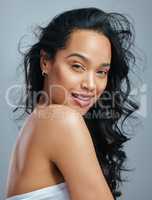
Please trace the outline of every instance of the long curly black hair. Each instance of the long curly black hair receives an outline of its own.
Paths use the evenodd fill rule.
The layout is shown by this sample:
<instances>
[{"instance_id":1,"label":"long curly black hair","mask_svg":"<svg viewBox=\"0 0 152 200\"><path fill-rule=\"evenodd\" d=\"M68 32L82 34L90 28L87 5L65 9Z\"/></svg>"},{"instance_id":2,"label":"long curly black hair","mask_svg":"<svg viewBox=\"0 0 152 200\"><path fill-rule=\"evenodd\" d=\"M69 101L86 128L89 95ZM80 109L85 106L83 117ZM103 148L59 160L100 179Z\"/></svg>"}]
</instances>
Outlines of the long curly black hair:
<instances>
[{"instance_id":1,"label":"long curly black hair","mask_svg":"<svg viewBox=\"0 0 152 200\"><path fill-rule=\"evenodd\" d=\"M47 53L49 58L53 60L58 50L65 48L70 35L74 30L79 29L93 30L105 35L110 41L112 50L111 69L109 73L107 86L104 92L96 103L83 117L90 131L95 148L98 160L104 175L115 199L121 195L121 191L119 189L120 185L123 181L121 171L126 170L124 163L127 157L125 152L123 149L123 144L130 139L123 129L123 124L126 119L131 116L131 114L139 108L136 102L130 99L131 84L128 75L131 67L134 67L135 63L135 57L132 51L132 48L134 44L134 28L127 18L123 14L111 12L105 12L98 8L92 7L83 8L68 10L58 15L56 15L46 27L39 27L39 31L38 42L31 46L24 55L25 91L26 95L24 112L30 114L33 110L35 106L35 102L33 100L33 92L38 92L43 90L44 78L40 66L40 50L42 49ZM13 111L17 111L20 107L20 103ZM36 100L39 101L39 96Z\"/></svg>"}]
</instances>

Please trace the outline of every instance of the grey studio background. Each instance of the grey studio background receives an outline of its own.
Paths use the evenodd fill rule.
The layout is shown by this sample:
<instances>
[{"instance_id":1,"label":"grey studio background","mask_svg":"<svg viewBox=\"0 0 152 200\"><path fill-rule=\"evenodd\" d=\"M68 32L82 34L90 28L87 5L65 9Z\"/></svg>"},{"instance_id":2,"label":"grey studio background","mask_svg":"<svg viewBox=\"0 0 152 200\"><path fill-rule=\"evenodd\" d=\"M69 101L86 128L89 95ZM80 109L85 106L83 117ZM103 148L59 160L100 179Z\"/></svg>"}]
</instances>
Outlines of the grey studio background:
<instances>
[{"instance_id":1,"label":"grey studio background","mask_svg":"<svg viewBox=\"0 0 152 200\"><path fill-rule=\"evenodd\" d=\"M88 6L95 6L108 11L117 11L131 16L135 27L136 35L136 44L144 56L139 62L141 66L140 77L141 75L144 83L140 83L140 92L142 95L140 96L142 103L142 108L138 114L140 118L141 122L136 124L134 131L135 131L135 137L125 146L128 156L128 160L127 164L130 168L134 168L135 170L127 174L129 181L123 185L123 190L124 196L119 199L132 200L152 200L152 194L150 188L152 184L152 177L151 173L152 165L151 156L152 152L151 148L152 140L151 129L152 117L151 113L152 109L151 103L152 99L151 91L152 92L151 80L152 68L151 53L152 55L151 38L152 33L151 22L152 16L151 12L152 4L150 0L103 0L86 0L88 1L82 0L73 1L67 0L58 0L54 1L48 0L41 1L33 0L25 0L27 1L19 0L0 0L0 88L0 131L0 200L4 199L4 195L6 179L11 150L18 133L17 124L12 120L11 109L6 100L6 94L9 88L14 84L16 84L16 68L19 64L21 58L17 50L17 46L20 38L26 34L26 42L31 41L32 29L37 24L42 25L50 21L53 16L65 10L73 8Z\"/></svg>"}]
</instances>

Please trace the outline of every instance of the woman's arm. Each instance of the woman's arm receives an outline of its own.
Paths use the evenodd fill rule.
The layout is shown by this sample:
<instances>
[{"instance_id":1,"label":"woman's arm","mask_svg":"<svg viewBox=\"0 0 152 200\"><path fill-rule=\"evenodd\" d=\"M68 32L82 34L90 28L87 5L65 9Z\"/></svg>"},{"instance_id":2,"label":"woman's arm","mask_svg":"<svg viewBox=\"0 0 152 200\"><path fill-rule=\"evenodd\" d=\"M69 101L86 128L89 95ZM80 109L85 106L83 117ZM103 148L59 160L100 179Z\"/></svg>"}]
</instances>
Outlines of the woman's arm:
<instances>
[{"instance_id":1,"label":"woman's arm","mask_svg":"<svg viewBox=\"0 0 152 200\"><path fill-rule=\"evenodd\" d=\"M63 175L68 186L71 196L71 200L113 200L112 195L103 175L99 164L96 155L92 140L89 132L81 115L77 113L72 109L65 106L58 106L53 108L53 112L50 110L43 110L43 116L50 116L45 119L39 117L38 124L38 130L39 134L43 135L43 141L41 147L50 160L52 160L57 166Z\"/></svg>"}]
</instances>

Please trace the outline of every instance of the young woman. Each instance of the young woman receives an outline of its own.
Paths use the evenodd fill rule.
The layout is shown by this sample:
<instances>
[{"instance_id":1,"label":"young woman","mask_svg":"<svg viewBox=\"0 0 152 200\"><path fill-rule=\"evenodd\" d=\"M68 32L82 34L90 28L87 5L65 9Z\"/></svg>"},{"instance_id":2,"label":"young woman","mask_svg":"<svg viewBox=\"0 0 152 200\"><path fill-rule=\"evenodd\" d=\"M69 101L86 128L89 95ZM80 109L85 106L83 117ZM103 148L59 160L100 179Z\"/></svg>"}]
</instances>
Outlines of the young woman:
<instances>
[{"instance_id":1,"label":"young woman","mask_svg":"<svg viewBox=\"0 0 152 200\"><path fill-rule=\"evenodd\" d=\"M115 199L121 195L119 188L122 178L121 171L125 169L124 162L126 158L126 154L123 150L123 145L129 138L125 136L125 133L118 124L123 125L124 120L130 116L139 107L129 98L130 90L130 82L128 76L130 66L134 66L135 58L131 51L131 46L134 38L132 26L126 17L121 14L115 13L107 13L97 8L91 7L70 10L55 16L48 26L41 28L38 42L33 45L26 54L24 58L24 64L26 91L25 111L29 115L22 128L18 137L12 153L7 183L6 194L7 200L19 200L24 199L37 200L41 199L64 200L111 200Z\"/></svg>"}]
</instances>

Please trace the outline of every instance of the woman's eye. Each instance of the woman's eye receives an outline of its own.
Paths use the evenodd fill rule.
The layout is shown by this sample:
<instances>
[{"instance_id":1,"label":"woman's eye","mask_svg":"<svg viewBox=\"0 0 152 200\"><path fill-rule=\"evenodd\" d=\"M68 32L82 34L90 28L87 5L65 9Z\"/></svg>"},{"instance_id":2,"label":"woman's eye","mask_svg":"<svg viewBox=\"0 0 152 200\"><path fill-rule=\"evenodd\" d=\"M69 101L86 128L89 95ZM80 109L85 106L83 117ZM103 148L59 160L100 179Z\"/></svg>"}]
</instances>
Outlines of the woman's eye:
<instances>
[{"instance_id":1,"label":"woman's eye","mask_svg":"<svg viewBox=\"0 0 152 200\"><path fill-rule=\"evenodd\" d=\"M76 64L73 64L72 67L73 68L77 71L81 71L85 69L80 65Z\"/></svg>"},{"instance_id":2,"label":"woman's eye","mask_svg":"<svg viewBox=\"0 0 152 200\"><path fill-rule=\"evenodd\" d=\"M108 73L108 71L98 71L99 76L102 77L106 77Z\"/></svg>"}]
</instances>

